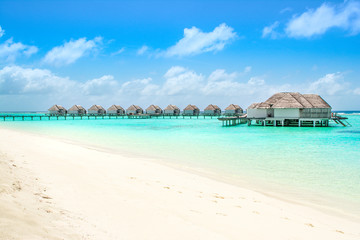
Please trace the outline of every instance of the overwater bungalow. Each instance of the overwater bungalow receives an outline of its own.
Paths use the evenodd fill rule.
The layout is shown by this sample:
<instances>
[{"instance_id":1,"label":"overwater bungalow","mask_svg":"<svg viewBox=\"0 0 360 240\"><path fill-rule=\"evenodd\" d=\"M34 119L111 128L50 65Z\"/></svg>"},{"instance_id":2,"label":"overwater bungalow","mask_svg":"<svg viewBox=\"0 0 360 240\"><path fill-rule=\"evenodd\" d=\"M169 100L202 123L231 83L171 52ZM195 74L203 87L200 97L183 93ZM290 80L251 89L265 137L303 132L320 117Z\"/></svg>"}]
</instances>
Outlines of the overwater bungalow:
<instances>
[{"instance_id":1,"label":"overwater bungalow","mask_svg":"<svg viewBox=\"0 0 360 240\"><path fill-rule=\"evenodd\" d=\"M126 110L126 114L129 115L136 115L143 114L143 112L144 112L142 108L136 105L132 105Z\"/></svg>"},{"instance_id":2,"label":"overwater bungalow","mask_svg":"<svg viewBox=\"0 0 360 240\"><path fill-rule=\"evenodd\" d=\"M320 96L316 94L301 94L297 92L283 92L279 93L276 93L264 102L259 103L255 103L249 106L247 110L247 117L250 121L253 119L265 125L269 122L275 126L279 124L286 125L296 123L300 126L304 123L308 124L311 123L314 127L317 124L324 125L322 124L328 125L328 122L331 117L331 106Z\"/></svg>"},{"instance_id":3,"label":"overwater bungalow","mask_svg":"<svg viewBox=\"0 0 360 240\"><path fill-rule=\"evenodd\" d=\"M106 113L106 111L102 106L98 105L95 105L91 106L88 110L88 114L91 115L105 115Z\"/></svg>"},{"instance_id":4,"label":"overwater bungalow","mask_svg":"<svg viewBox=\"0 0 360 240\"><path fill-rule=\"evenodd\" d=\"M146 113L152 115L159 115L163 113L163 111L159 106L155 105L151 105L146 109Z\"/></svg>"},{"instance_id":5,"label":"overwater bungalow","mask_svg":"<svg viewBox=\"0 0 360 240\"><path fill-rule=\"evenodd\" d=\"M198 107L194 105L189 104L185 109L184 107L183 114L186 115L199 115L200 111Z\"/></svg>"},{"instance_id":6,"label":"overwater bungalow","mask_svg":"<svg viewBox=\"0 0 360 240\"><path fill-rule=\"evenodd\" d=\"M238 105L234 104L230 104L225 110L225 115L231 116L242 115L243 115L243 109Z\"/></svg>"},{"instance_id":7,"label":"overwater bungalow","mask_svg":"<svg viewBox=\"0 0 360 240\"><path fill-rule=\"evenodd\" d=\"M80 105L74 105L69 109L68 109L67 113L70 115L80 115L78 116L85 115L87 112L85 108L84 108Z\"/></svg>"},{"instance_id":8,"label":"overwater bungalow","mask_svg":"<svg viewBox=\"0 0 360 240\"><path fill-rule=\"evenodd\" d=\"M169 104L164 110L163 112L165 114L163 115L176 116L180 114L180 110L177 106Z\"/></svg>"},{"instance_id":9,"label":"overwater bungalow","mask_svg":"<svg viewBox=\"0 0 360 240\"><path fill-rule=\"evenodd\" d=\"M53 105L52 107L48 109L48 111L49 115L54 116L62 116L67 114L67 110L63 107L60 105Z\"/></svg>"},{"instance_id":10,"label":"overwater bungalow","mask_svg":"<svg viewBox=\"0 0 360 240\"><path fill-rule=\"evenodd\" d=\"M211 104L207 106L204 110L204 114L206 115L213 116L217 116L221 115L221 109L216 105Z\"/></svg>"},{"instance_id":11,"label":"overwater bungalow","mask_svg":"<svg viewBox=\"0 0 360 240\"><path fill-rule=\"evenodd\" d=\"M125 110L119 105L114 105L110 106L107 110L107 113L110 115L125 115Z\"/></svg>"}]
</instances>

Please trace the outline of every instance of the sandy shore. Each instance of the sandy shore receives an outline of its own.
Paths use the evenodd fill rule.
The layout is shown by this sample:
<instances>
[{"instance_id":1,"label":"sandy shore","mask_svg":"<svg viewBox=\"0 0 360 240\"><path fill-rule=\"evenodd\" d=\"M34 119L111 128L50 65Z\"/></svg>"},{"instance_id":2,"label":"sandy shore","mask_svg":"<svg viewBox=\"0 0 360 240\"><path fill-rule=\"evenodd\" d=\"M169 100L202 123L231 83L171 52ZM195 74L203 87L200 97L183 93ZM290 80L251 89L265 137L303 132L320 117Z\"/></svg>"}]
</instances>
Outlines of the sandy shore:
<instances>
[{"instance_id":1,"label":"sandy shore","mask_svg":"<svg viewBox=\"0 0 360 240\"><path fill-rule=\"evenodd\" d=\"M360 223L352 220L330 215L305 206L298 205L272 198L253 191L203 177L184 171L171 168L146 159L121 155L70 143L57 139L1 128L0 146L0 239L163 239L328 239L360 239Z\"/></svg>"}]
</instances>

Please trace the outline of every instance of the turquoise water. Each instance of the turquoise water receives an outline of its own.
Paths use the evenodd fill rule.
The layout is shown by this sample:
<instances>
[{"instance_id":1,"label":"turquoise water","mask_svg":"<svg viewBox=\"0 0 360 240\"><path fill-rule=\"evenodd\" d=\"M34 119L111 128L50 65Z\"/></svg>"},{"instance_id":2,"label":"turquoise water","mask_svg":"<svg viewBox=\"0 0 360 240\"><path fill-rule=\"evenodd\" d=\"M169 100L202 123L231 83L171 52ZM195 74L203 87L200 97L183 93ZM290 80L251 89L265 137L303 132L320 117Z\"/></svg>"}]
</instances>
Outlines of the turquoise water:
<instances>
[{"instance_id":1,"label":"turquoise water","mask_svg":"<svg viewBox=\"0 0 360 240\"><path fill-rule=\"evenodd\" d=\"M352 127L343 127L333 124L329 128L295 127L271 127L239 125L232 127L222 127L220 122L215 119L128 119L37 121L12 121L0 122L4 126L59 137L86 144L130 154L155 158L172 165L186 167L202 174L236 184L249 186L264 193L296 201L300 201L360 217L360 115L348 115Z\"/></svg>"}]
</instances>

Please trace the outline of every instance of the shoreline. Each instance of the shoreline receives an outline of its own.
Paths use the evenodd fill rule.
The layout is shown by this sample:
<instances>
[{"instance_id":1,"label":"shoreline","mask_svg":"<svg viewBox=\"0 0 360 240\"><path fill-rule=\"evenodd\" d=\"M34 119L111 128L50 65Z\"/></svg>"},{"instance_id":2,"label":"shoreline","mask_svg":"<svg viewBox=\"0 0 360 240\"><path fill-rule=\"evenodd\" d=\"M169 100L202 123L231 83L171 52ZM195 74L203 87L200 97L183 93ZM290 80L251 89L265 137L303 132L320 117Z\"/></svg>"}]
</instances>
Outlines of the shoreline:
<instances>
[{"instance_id":1,"label":"shoreline","mask_svg":"<svg viewBox=\"0 0 360 240\"><path fill-rule=\"evenodd\" d=\"M76 219L69 218L67 224L72 226L82 224L82 232L94 237L89 239L115 239L126 231L127 238L132 239L147 236L137 231L145 228L144 233L157 235L149 239L165 239L175 232L180 233L179 238L238 239L240 235L250 239L267 239L269 235L277 239L286 239L292 236L301 236L300 239L318 238L337 239L356 239L360 237L360 223L324 213L312 208L279 199L248 189L224 182L183 169L179 169L163 164L158 160L151 160L141 157L133 157L116 153L101 151L78 144L66 142L46 136L20 131L11 130L1 127L4 137L0 142L0 151L11 157L17 166L33 171L35 176L47 187L49 195L58 206L75 216L82 216L83 220L79 223ZM96 225L96 231L89 226ZM120 202L125 206L117 206ZM119 232L117 228L124 230Z\"/></svg>"},{"instance_id":2,"label":"shoreline","mask_svg":"<svg viewBox=\"0 0 360 240\"><path fill-rule=\"evenodd\" d=\"M345 202L339 202L333 199L331 201L326 198L333 197L335 196L328 194L326 195L315 192L308 189L304 190L296 189L294 192L294 186L278 183L266 183L262 180L257 180L256 183L249 181L246 177L232 176L227 176L225 172L216 171L212 168L196 167L179 163L175 161L168 161L164 156L149 156L143 153L135 153L135 152L123 149L120 150L113 147L107 147L85 142L79 139L75 140L62 136L57 136L40 133L36 133L32 131L22 129L10 128L10 130L20 133L24 133L42 137L54 139L68 144L72 144L100 152L114 154L129 158L145 159L154 163L159 164L178 170L193 174L210 179L211 180L218 181L238 187L250 190L266 196L290 203L309 207L320 211L326 214L332 215L360 222L360 215L354 214L350 211L353 207L360 208L355 203L351 202L352 203L349 207L349 201ZM300 192L300 195L308 194L312 196L312 200L294 196ZM9 129L9 128L2 126L0 128Z\"/></svg>"}]
</instances>

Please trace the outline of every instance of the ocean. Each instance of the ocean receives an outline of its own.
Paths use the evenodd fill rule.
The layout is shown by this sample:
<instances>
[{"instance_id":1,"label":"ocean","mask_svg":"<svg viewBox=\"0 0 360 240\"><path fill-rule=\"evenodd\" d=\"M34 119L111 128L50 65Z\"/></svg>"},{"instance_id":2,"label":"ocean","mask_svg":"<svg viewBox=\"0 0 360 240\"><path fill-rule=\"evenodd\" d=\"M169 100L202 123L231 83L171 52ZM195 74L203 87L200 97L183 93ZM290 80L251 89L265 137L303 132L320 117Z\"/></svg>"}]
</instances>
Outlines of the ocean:
<instances>
[{"instance_id":1,"label":"ocean","mask_svg":"<svg viewBox=\"0 0 360 240\"><path fill-rule=\"evenodd\" d=\"M245 124L229 127L222 127L222 123L215 118L155 119L126 119L68 120L0 121L0 126L31 132L79 143L107 151L112 151L136 157L144 157L152 161L159 161L168 165L190 171L233 184L247 187L271 196L316 207L322 210L354 217L360 219L360 112L341 112L348 117L352 127L343 127L332 122L329 127L279 127L249 126Z\"/></svg>"}]
</instances>

